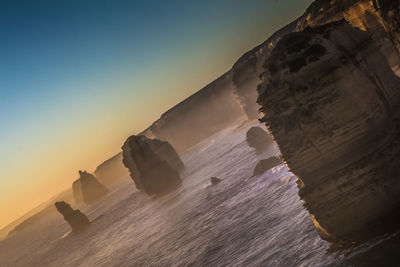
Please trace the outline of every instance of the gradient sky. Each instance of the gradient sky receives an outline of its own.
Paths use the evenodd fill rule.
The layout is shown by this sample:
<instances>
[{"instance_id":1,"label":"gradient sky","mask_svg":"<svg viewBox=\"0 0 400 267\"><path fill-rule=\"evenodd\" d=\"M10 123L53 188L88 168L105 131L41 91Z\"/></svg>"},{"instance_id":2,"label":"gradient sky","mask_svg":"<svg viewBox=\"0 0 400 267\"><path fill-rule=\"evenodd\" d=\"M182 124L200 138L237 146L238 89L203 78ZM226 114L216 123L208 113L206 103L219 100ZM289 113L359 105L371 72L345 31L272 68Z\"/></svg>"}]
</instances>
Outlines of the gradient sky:
<instances>
[{"instance_id":1,"label":"gradient sky","mask_svg":"<svg viewBox=\"0 0 400 267\"><path fill-rule=\"evenodd\" d=\"M0 228L57 193L70 187L79 169L92 171L103 161L120 151L121 145L128 136L139 132L146 128L164 112L227 71L242 54L262 42L275 31L298 17L313 0L194 0L176 1L158 0L131 1L43 0L0 0Z\"/></svg>"}]
</instances>

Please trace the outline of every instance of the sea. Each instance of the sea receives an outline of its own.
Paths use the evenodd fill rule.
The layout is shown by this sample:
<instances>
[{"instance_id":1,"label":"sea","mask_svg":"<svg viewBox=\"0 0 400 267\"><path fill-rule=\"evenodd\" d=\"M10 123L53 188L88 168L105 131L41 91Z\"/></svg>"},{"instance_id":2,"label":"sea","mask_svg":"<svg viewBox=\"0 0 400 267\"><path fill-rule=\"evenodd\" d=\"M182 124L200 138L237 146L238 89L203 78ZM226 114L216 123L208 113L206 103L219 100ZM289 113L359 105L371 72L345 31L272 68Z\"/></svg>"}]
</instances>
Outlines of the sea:
<instances>
[{"instance_id":1,"label":"sea","mask_svg":"<svg viewBox=\"0 0 400 267\"><path fill-rule=\"evenodd\" d=\"M254 168L260 160L279 155L279 148L274 143L262 153L258 153L246 143L246 132L252 125L230 127L210 137L181 155L185 167L181 174L183 181L181 188L171 194L160 197L150 197L136 190L135 186L130 177L125 177L113 185L108 196L94 205L76 204L72 208L78 208L90 218L91 224L82 233L70 233L70 228L61 215L56 212L0 242L0 266L188 266L400 266L400 241L399 233L381 236L357 247L340 251L332 251L330 243L321 239L317 233L310 216L298 194L296 178L283 163L258 176L252 177ZM213 185L209 181L212 176L222 179L220 183Z\"/></svg>"}]
</instances>

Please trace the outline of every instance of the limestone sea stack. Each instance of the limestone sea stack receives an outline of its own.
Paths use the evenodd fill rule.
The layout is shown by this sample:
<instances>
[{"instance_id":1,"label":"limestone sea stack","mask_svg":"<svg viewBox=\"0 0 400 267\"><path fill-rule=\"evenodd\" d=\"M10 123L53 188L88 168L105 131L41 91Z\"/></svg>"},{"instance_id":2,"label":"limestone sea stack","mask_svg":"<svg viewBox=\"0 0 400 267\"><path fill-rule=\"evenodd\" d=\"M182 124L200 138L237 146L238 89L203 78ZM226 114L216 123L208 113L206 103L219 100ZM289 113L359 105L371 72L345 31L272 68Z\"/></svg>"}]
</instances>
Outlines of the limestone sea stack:
<instances>
[{"instance_id":1,"label":"limestone sea stack","mask_svg":"<svg viewBox=\"0 0 400 267\"><path fill-rule=\"evenodd\" d=\"M89 222L89 219L79 210L73 210L71 206L67 203L63 201L59 202L56 202L55 205L56 209L60 212L71 227L74 232L81 230L88 226Z\"/></svg>"},{"instance_id":2,"label":"limestone sea stack","mask_svg":"<svg viewBox=\"0 0 400 267\"><path fill-rule=\"evenodd\" d=\"M262 81L258 88L258 102L264 115L262 119L279 146L283 158L292 172L298 176L300 188L299 193L312 217L319 233L324 238L331 241L361 241L399 225L400 206L400 170L398 166L400 159L400 134L398 117L398 108L400 93L400 80L392 71L381 51L369 33L352 27L343 20L314 28L308 28L301 32L288 34L280 40L264 64L265 72L262 76Z\"/></svg>"},{"instance_id":3,"label":"limestone sea stack","mask_svg":"<svg viewBox=\"0 0 400 267\"><path fill-rule=\"evenodd\" d=\"M83 200L87 204L92 204L96 202L108 194L109 190L97 180L95 176L85 171L79 171L80 176L73 184L73 192L76 202L78 203Z\"/></svg>"},{"instance_id":4,"label":"limestone sea stack","mask_svg":"<svg viewBox=\"0 0 400 267\"><path fill-rule=\"evenodd\" d=\"M260 152L268 148L273 142L273 141L270 135L260 127L252 127L247 131L246 136L246 140L249 146L254 148L258 151Z\"/></svg>"},{"instance_id":5,"label":"limestone sea stack","mask_svg":"<svg viewBox=\"0 0 400 267\"><path fill-rule=\"evenodd\" d=\"M163 142L159 140L152 140L144 136L137 136L133 135L128 138L122 147L123 153L123 163L129 170L137 189L149 195L159 195L167 193L177 188L181 185L181 181L179 173L176 168L183 167L183 164L173 147L166 142Z\"/></svg>"}]
</instances>

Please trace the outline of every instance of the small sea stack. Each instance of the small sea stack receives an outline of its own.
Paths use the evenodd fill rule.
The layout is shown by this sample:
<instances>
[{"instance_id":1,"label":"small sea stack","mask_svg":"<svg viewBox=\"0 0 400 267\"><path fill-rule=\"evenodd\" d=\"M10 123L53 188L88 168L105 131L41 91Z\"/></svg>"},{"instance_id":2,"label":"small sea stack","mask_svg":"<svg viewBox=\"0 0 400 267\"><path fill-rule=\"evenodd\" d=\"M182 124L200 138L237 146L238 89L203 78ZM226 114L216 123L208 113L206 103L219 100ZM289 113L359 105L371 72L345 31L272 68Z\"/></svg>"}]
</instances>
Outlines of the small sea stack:
<instances>
[{"instance_id":1,"label":"small sea stack","mask_svg":"<svg viewBox=\"0 0 400 267\"><path fill-rule=\"evenodd\" d=\"M63 201L59 202L55 202L55 206L59 213L60 212L71 227L74 232L81 230L89 225L89 220L86 215L85 215L79 210L75 210L67 203Z\"/></svg>"},{"instance_id":2,"label":"small sea stack","mask_svg":"<svg viewBox=\"0 0 400 267\"><path fill-rule=\"evenodd\" d=\"M271 137L266 131L259 127L255 126L256 127L251 127L246 134L246 140L249 146L254 148L257 150L256 151L260 152L268 148L269 145L273 143L273 141Z\"/></svg>"},{"instance_id":3,"label":"small sea stack","mask_svg":"<svg viewBox=\"0 0 400 267\"><path fill-rule=\"evenodd\" d=\"M253 177L256 176L260 175L272 168L276 166L281 164L284 161L278 157L274 156L267 159L261 160L260 160L256 166L253 172Z\"/></svg>"},{"instance_id":4,"label":"small sea stack","mask_svg":"<svg viewBox=\"0 0 400 267\"><path fill-rule=\"evenodd\" d=\"M149 195L161 195L172 191L181 185L181 181L178 169L174 168L175 167L184 166L176 152L169 143L158 140L151 140L144 136L137 136L133 135L128 138L122 147L123 153L123 163L129 170L137 189Z\"/></svg>"},{"instance_id":5,"label":"small sea stack","mask_svg":"<svg viewBox=\"0 0 400 267\"><path fill-rule=\"evenodd\" d=\"M104 196L108 194L109 190L97 180L95 176L85 171L79 171L80 176L73 184L73 191L74 197L77 203L83 201L87 204L92 204L103 198Z\"/></svg>"},{"instance_id":6,"label":"small sea stack","mask_svg":"<svg viewBox=\"0 0 400 267\"><path fill-rule=\"evenodd\" d=\"M215 177L211 177L210 180L212 185L215 185L221 182L222 180L222 179Z\"/></svg>"}]
</instances>

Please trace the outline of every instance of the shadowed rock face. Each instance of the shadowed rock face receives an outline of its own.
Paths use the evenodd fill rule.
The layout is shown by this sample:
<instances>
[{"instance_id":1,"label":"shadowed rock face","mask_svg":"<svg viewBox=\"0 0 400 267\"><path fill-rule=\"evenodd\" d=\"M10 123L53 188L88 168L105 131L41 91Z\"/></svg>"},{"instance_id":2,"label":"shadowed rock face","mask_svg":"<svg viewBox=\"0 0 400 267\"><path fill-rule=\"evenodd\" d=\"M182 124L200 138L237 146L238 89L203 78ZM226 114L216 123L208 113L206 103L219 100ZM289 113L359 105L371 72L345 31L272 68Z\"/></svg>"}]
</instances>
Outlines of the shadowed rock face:
<instances>
[{"instance_id":1,"label":"shadowed rock face","mask_svg":"<svg viewBox=\"0 0 400 267\"><path fill-rule=\"evenodd\" d=\"M264 115L263 119L280 148L283 157L289 167L299 177L300 195L313 218L318 231L323 238L333 241L359 241L389 229L399 223L400 185L400 171L397 165L400 159L400 138L399 123L397 118L400 93L400 79L395 76L377 45L368 33L354 28L344 22L337 22L287 35L279 42L264 65L265 71L262 82L258 88L259 97L258 102Z\"/></svg>"},{"instance_id":2,"label":"shadowed rock face","mask_svg":"<svg viewBox=\"0 0 400 267\"><path fill-rule=\"evenodd\" d=\"M56 209L62 214L64 218L72 228L72 231L78 231L83 229L88 226L89 222L89 219L79 210L73 210L69 204L63 201L59 202L56 202L55 205Z\"/></svg>"},{"instance_id":3,"label":"shadowed rock face","mask_svg":"<svg viewBox=\"0 0 400 267\"><path fill-rule=\"evenodd\" d=\"M274 142L273 141L270 135L260 127L251 127L246 134L246 142L247 142L249 146L254 148L258 151L262 151L266 149L270 145Z\"/></svg>"},{"instance_id":4,"label":"shadowed rock face","mask_svg":"<svg viewBox=\"0 0 400 267\"><path fill-rule=\"evenodd\" d=\"M79 171L80 176L73 184L73 192L76 202L78 203L83 200L87 204L92 204L99 200L108 194L109 190L103 185L91 174L84 171Z\"/></svg>"},{"instance_id":5,"label":"shadowed rock face","mask_svg":"<svg viewBox=\"0 0 400 267\"><path fill-rule=\"evenodd\" d=\"M181 180L178 171L170 165L183 167L183 164L176 152L171 151L172 147L166 142L151 140L143 136L132 136L127 139L122 148L123 152L123 162L130 172L132 178L138 190L142 191L149 195L158 195L170 192L181 185Z\"/></svg>"},{"instance_id":6,"label":"shadowed rock face","mask_svg":"<svg viewBox=\"0 0 400 267\"><path fill-rule=\"evenodd\" d=\"M281 38L290 33L303 31L306 27L317 27L332 22L344 19L353 26L370 33L371 37L378 45L381 51L389 62L392 68L400 63L400 59L399 55L400 49L400 21L399 0L316 0L310 6L303 15L296 20L281 29L275 33L264 42L258 46L244 54L234 65L232 69L232 79L234 86L234 92L249 118L257 118L257 111L259 106L254 104L257 98L256 89L259 82L259 75L263 72L263 64Z\"/></svg>"}]
</instances>

